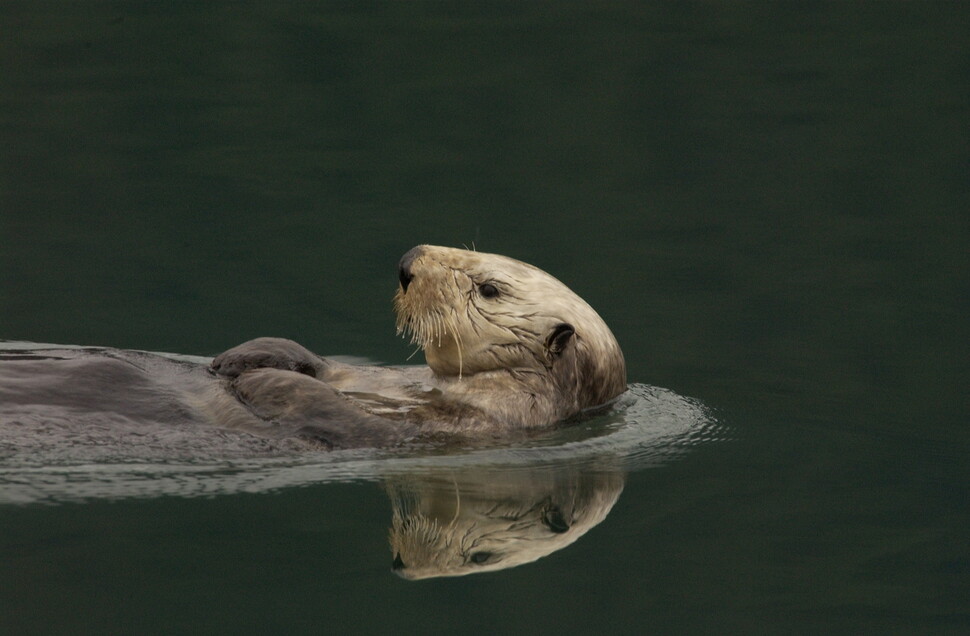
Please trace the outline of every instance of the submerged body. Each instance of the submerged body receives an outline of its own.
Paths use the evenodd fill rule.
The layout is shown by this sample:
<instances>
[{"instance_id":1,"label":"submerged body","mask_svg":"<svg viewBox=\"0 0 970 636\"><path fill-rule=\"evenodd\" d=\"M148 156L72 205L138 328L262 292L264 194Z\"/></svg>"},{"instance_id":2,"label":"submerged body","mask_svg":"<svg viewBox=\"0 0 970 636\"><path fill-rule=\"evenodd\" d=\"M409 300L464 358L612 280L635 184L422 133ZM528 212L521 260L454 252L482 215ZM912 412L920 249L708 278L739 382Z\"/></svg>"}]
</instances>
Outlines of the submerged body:
<instances>
[{"instance_id":1,"label":"submerged body","mask_svg":"<svg viewBox=\"0 0 970 636\"><path fill-rule=\"evenodd\" d=\"M255 434L266 439L294 439L324 448L388 447L416 439L506 438L551 426L584 411L609 403L626 389L625 364L615 338L597 314L565 285L537 268L503 256L432 246L419 246L403 256L399 268L400 287L395 298L398 328L423 348L429 366L396 368L350 365L317 356L293 341L259 337L215 357L210 366L141 353L102 349L70 349L0 354L0 424L37 423L54 420L92 424L115 421L167 424L203 424Z\"/></svg>"}]
</instances>

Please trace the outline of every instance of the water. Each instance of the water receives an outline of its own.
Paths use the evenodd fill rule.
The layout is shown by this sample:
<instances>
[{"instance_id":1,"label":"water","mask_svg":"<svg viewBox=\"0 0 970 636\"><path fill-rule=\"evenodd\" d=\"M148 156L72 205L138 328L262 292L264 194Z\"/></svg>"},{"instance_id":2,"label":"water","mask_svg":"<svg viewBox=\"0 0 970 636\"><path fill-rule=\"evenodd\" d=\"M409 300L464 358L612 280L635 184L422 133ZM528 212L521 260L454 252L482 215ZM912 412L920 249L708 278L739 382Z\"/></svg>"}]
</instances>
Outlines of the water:
<instances>
[{"instance_id":1,"label":"water","mask_svg":"<svg viewBox=\"0 0 970 636\"><path fill-rule=\"evenodd\" d=\"M961 3L633 4L433 4L7 2L0 15L0 339L123 347L209 356L258 334L292 337L318 352L404 364L412 350L394 335L390 304L397 258L415 244L469 245L530 261L560 278L598 309L624 346L631 381L687 396L715 423L714 433L654 461L618 468L560 459L548 480L554 493L618 473L623 486L604 518L571 544L529 564L474 576L408 581L392 574L393 478L417 480L452 519L439 467L484 501L480 467L407 465L390 477L242 467L233 474L251 487L223 488L230 470L181 492L155 470L77 469L47 491L62 495L72 479L82 493L53 502L5 503L0 514L0 633L585 633L964 633L970 628L970 434L968 430L968 268L970 12ZM489 468L536 483L525 464ZM84 492L93 477L123 493Z\"/></svg>"}]
</instances>

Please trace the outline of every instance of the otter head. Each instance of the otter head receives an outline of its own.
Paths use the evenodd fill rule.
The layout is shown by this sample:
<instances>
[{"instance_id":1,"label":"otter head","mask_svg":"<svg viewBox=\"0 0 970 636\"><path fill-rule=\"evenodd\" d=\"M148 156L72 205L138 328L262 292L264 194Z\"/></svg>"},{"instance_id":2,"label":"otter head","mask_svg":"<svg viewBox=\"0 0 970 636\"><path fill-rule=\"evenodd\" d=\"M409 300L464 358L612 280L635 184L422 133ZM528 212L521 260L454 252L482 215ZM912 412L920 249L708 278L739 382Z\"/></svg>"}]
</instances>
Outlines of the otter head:
<instances>
[{"instance_id":1,"label":"otter head","mask_svg":"<svg viewBox=\"0 0 970 636\"><path fill-rule=\"evenodd\" d=\"M402 257L399 266L400 285L395 298L398 332L410 334L412 341L422 347L431 370L440 377L460 377L498 370L533 372L550 377L562 395L575 396L577 409L606 403L626 389L625 361L615 338L598 314L568 287L540 269L508 257L460 249L424 245L413 248Z\"/></svg>"}]
</instances>

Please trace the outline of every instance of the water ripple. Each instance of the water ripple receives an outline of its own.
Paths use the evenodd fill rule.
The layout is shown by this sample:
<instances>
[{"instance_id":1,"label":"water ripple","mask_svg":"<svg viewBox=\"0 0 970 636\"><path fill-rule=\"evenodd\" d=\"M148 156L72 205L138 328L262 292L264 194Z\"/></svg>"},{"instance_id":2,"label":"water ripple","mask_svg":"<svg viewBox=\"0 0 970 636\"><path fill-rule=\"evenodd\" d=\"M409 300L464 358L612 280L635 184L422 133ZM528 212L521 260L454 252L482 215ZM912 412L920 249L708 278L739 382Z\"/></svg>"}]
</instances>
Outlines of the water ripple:
<instances>
[{"instance_id":1,"label":"water ripple","mask_svg":"<svg viewBox=\"0 0 970 636\"><path fill-rule=\"evenodd\" d=\"M45 458L34 455L31 462L7 456L0 467L0 503L13 504L59 503L92 499L170 496L192 497L265 492L328 482L381 480L391 476L421 473L431 470L476 470L529 471L567 467L583 469L636 470L667 463L699 445L728 439L729 433L703 404L659 387L634 384L609 413L565 427L523 445L470 449L458 452L435 448L378 451L364 450L244 457L213 453L190 459L141 460L132 457L121 461L104 458L91 462L73 460L62 450Z\"/></svg>"}]
</instances>

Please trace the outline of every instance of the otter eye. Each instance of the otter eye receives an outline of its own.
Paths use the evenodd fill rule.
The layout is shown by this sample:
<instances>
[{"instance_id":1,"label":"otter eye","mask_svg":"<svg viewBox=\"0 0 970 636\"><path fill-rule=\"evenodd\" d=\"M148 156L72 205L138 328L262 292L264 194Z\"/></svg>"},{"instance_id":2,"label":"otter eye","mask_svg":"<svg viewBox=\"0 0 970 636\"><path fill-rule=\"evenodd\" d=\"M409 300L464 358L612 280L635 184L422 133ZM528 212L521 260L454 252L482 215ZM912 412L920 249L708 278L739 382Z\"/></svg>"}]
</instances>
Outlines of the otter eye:
<instances>
[{"instance_id":1,"label":"otter eye","mask_svg":"<svg viewBox=\"0 0 970 636\"><path fill-rule=\"evenodd\" d=\"M489 283L482 283L478 288L480 293L482 297L487 298L494 298L499 295L499 291L493 284Z\"/></svg>"},{"instance_id":2,"label":"otter eye","mask_svg":"<svg viewBox=\"0 0 970 636\"><path fill-rule=\"evenodd\" d=\"M494 553L483 551L480 552L476 552L470 555L469 559L471 563L478 565L486 564L492 557Z\"/></svg>"}]
</instances>

